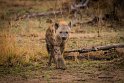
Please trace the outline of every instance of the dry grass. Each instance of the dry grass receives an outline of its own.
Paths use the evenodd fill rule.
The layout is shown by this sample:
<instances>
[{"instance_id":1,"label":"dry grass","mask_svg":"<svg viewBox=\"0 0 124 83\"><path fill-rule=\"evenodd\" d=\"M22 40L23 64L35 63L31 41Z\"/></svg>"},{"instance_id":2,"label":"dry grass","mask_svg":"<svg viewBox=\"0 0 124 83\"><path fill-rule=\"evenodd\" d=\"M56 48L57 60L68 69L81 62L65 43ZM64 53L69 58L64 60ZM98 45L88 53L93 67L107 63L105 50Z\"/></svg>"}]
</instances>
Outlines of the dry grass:
<instances>
[{"instance_id":1,"label":"dry grass","mask_svg":"<svg viewBox=\"0 0 124 83\"><path fill-rule=\"evenodd\" d=\"M9 34L8 32L4 31L3 31L0 38L0 64L3 65L11 66L15 65L26 64L30 62L31 61L35 61L39 60L43 57L47 57L47 53L45 47L45 43L44 45L36 43L36 42L37 41L33 42L30 41L34 41L34 37L33 36L30 38L29 39L26 35L26 37L21 39L15 35L13 34Z\"/></svg>"},{"instance_id":2,"label":"dry grass","mask_svg":"<svg viewBox=\"0 0 124 83\"><path fill-rule=\"evenodd\" d=\"M12 35L5 32L2 33L4 33L4 37L3 35L0 39L1 44L0 42L0 56L1 54L0 58L1 56L0 60L1 58L0 62L1 60L0 64L5 64L6 65L15 63L17 58L17 55L19 55L18 52L19 54L18 50L19 51L16 47L15 44L14 40L15 40L13 36Z\"/></svg>"}]
</instances>

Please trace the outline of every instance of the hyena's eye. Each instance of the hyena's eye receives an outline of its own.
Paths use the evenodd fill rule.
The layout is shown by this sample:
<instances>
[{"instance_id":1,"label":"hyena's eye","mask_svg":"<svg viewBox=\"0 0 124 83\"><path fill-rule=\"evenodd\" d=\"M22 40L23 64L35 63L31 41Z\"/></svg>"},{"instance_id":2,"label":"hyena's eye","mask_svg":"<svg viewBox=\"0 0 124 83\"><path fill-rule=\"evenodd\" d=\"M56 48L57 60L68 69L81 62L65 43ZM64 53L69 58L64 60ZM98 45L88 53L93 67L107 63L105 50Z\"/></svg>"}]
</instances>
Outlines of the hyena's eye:
<instances>
[{"instance_id":1,"label":"hyena's eye","mask_svg":"<svg viewBox=\"0 0 124 83\"><path fill-rule=\"evenodd\" d=\"M61 31L60 34L62 33Z\"/></svg>"},{"instance_id":2,"label":"hyena's eye","mask_svg":"<svg viewBox=\"0 0 124 83\"><path fill-rule=\"evenodd\" d=\"M68 32L64 32L67 34L68 34Z\"/></svg>"}]
</instances>

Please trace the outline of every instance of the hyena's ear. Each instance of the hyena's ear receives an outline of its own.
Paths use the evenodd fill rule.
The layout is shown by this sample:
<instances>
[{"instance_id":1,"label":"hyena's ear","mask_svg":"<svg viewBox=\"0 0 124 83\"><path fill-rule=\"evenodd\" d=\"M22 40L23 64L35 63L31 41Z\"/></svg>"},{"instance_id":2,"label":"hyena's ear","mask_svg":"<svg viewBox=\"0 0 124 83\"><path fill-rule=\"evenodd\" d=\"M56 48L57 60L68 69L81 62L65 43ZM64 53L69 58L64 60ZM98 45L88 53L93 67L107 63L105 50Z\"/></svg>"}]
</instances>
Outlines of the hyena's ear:
<instances>
[{"instance_id":1,"label":"hyena's ear","mask_svg":"<svg viewBox=\"0 0 124 83\"><path fill-rule=\"evenodd\" d=\"M57 23L55 23L55 29L57 30L59 28L59 24Z\"/></svg>"},{"instance_id":2,"label":"hyena's ear","mask_svg":"<svg viewBox=\"0 0 124 83\"><path fill-rule=\"evenodd\" d=\"M46 23L53 23L53 20L49 19L48 20L47 18Z\"/></svg>"},{"instance_id":3,"label":"hyena's ear","mask_svg":"<svg viewBox=\"0 0 124 83\"><path fill-rule=\"evenodd\" d=\"M68 25L71 29L72 27L72 22L70 21Z\"/></svg>"}]
</instances>

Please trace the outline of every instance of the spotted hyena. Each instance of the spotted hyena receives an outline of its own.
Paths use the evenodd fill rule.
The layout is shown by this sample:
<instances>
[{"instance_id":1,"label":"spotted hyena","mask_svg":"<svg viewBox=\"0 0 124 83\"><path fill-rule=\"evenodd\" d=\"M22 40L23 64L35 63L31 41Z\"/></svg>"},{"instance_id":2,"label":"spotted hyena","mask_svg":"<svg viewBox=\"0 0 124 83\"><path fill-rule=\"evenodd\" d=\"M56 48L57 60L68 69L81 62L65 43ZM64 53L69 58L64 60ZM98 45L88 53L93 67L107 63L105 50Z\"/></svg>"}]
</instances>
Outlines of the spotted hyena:
<instances>
[{"instance_id":1,"label":"spotted hyena","mask_svg":"<svg viewBox=\"0 0 124 83\"><path fill-rule=\"evenodd\" d=\"M64 22L66 21L61 21L57 23L52 23L52 25L47 29L46 34L46 45L48 53L50 57L49 58L48 66L51 66L52 59L55 63L56 65L56 68L65 69L66 69L65 60L64 62L63 54L66 42L67 41L69 37L69 33L71 28L71 22L69 23Z\"/></svg>"}]
</instances>

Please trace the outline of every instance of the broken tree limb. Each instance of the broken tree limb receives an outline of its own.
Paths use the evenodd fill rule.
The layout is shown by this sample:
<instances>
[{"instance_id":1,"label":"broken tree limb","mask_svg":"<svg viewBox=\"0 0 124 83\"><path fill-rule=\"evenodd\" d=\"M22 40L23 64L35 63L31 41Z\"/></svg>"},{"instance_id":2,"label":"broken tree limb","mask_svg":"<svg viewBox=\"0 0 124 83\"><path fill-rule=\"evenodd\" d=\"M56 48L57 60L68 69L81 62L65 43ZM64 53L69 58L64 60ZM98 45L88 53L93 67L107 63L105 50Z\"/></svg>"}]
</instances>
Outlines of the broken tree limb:
<instances>
[{"instance_id":1,"label":"broken tree limb","mask_svg":"<svg viewBox=\"0 0 124 83\"><path fill-rule=\"evenodd\" d=\"M66 11L61 11L57 10L59 11L52 11L39 13L28 13L23 15L17 16L16 20L15 18L16 21L20 19L32 18L37 17L47 16L51 15L55 15L60 14Z\"/></svg>"},{"instance_id":2,"label":"broken tree limb","mask_svg":"<svg viewBox=\"0 0 124 83\"><path fill-rule=\"evenodd\" d=\"M124 44L113 44L113 45L99 46L89 48L77 49L65 51L65 53L75 52L84 53L90 52L93 51L106 50L108 50L114 48L124 48Z\"/></svg>"},{"instance_id":3,"label":"broken tree limb","mask_svg":"<svg viewBox=\"0 0 124 83\"><path fill-rule=\"evenodd\" d=\"M54 11L53 10L52 11L42 12L42 13L27 13L23 15L20 15L16 17L15 21L19 20L19 19L34 18L34 17L43 17L43 16L49 16L49 15L59 15L59 14L65 13L65 12L69 12L66 9L62 9L62 10L54 10ZM78 8L82 8L82 7L84 8L84 7L86 7L89 2L89 0L87 0L84 2L83 3L81 2L78 4L71 5L71 7L69 8L70 9L70 11L76 11ZM68 8L67 9L68 9Z\"/></svg>"}]
</instances>

